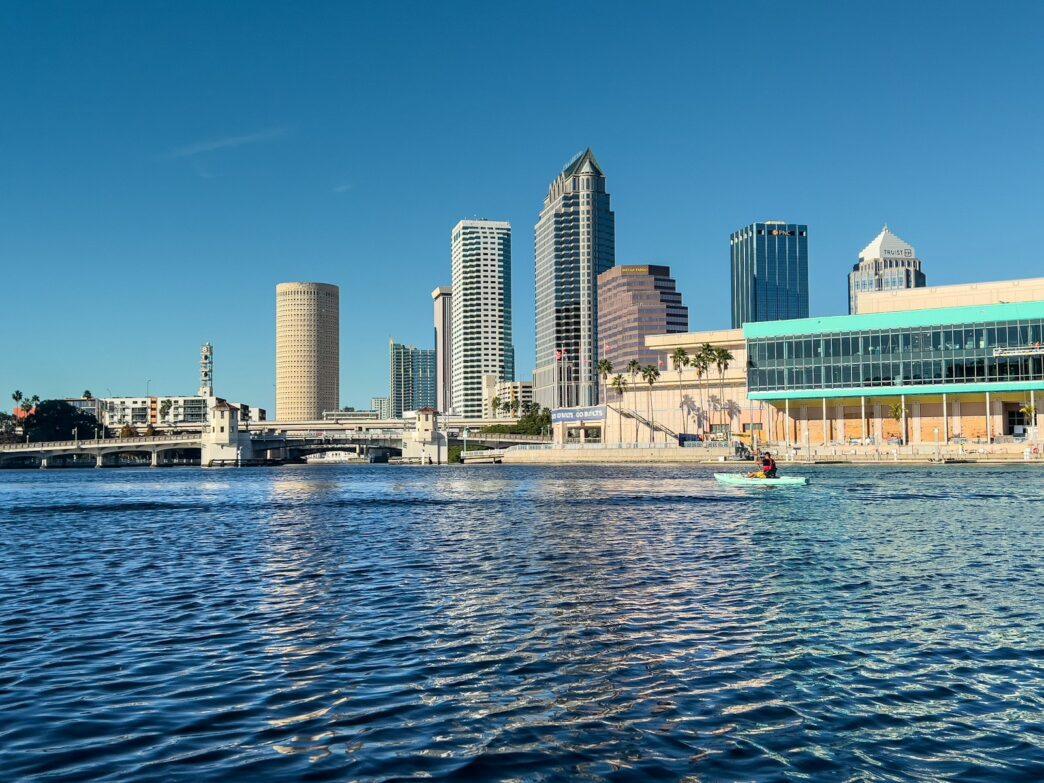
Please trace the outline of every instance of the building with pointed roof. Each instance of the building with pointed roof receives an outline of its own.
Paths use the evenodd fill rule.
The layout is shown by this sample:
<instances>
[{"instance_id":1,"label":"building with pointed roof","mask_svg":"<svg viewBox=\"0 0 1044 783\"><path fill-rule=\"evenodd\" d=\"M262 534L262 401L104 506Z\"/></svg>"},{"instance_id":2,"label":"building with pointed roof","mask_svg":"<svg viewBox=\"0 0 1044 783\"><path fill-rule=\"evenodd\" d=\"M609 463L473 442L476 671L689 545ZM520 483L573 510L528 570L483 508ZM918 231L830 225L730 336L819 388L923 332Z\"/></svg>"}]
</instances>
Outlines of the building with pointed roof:
<instances>
[{"instance_id":1,"label":"building with pointed roof","mask_svg":"<svg viewBox=\"0 0 1044 783\"><path fill-rule=\"evenodd\" d=\"M858 313L858 295L865 292L888 291L925 287L926 277L922 270L921 262L912 246L891 232L886 224L879 234L860 252L858 261L849 275L849 314Z\"/></svg>"},{"instance_id":2,"label":"building with pointed roof","mask_svg":"<svg viewBox=\"0 0 1044 783\"><path fill-rule=\"evenodd\" d=\"M605 177L590 147L572 160L551 184L535 229L536 257L536 350L533 390L534 403L550 408L597 404L598 400L598 276L615 265L615 218L605 186Z\"/></svg>"}]
</instances>

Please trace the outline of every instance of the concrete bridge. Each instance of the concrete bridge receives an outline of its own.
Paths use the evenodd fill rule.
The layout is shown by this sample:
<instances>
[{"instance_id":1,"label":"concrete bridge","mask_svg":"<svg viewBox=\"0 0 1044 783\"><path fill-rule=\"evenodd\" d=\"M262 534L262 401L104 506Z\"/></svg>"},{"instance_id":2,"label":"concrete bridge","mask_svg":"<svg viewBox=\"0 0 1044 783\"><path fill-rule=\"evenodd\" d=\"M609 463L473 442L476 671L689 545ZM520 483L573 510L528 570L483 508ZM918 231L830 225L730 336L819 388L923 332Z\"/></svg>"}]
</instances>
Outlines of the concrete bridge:
<instances>
[{"instance_id":1,"label":"concrete bridge","mask_svg":"<svg viewBox=\"0 0 1044 783\"><path fill-rule=\"evenodd\" d=\"M259 422L232 429L225 436L218 436L210 430L148 436L25 443L0 444L0 468L28 462L49 468L73 459L93 458L96 467L116 466L121 456L136 455L147 457L150 465L157 467L173 464L179 451L199 452L199 462L204 466L270 464L299 459L309 454L353 448L358 450L379 449L386 452L403 452L419 445L421 454L429 454L429 461L446 461L445 447L465 442L462 426L457 431L442 428L425 442L419 442L411 429L396 421L394 427L362 427L355 424L316 422L282 423ZM513 445L548 442L539 436L469 432L466 443L497 448ZM468 422L468 429L481 422Z\"/></svg>"},{"instance_id":2,"label":"concrete bridge","mask_svg":"<svg viewBox=\"0 0 1044 783\"><path fill-rule=\"evenodd\" d=\"M188 434L145 436L140 437L58 441L31 443L0 444L0 467L29 459L38 461L41 468L53 467L56 462L71 457L77 458L87 456L94 458L96 468L113 464L113 458L130 454L147 455L152 466L170 464L174 452L190 449L201 450L201 435L197 433Z\"/></svg>"}]
</instances>

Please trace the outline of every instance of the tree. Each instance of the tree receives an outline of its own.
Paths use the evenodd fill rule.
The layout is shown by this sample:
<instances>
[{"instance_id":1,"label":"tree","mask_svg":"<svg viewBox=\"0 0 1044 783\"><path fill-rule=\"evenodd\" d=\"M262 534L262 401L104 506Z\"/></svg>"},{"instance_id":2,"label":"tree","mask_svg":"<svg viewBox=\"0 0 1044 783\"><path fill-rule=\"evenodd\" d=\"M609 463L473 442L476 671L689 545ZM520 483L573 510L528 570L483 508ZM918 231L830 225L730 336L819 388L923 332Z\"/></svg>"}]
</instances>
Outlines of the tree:
<instances>
[{"instance_id":1,"label":"tree","mask_svg":"<svg viewBox=\"0 0 1044 783\"><path fill-rule=\"evenodd\" d=\"M491 414L491 418L496 418L498 413L500 409L501 400L499 396L495 396L490 400Z\"/></svg>"},{"instance_id":2,"label":"tree","mask_svg":"<svg viewBox=\"0 0 1044 783\"><path fill-rule=\"evenodd\" d=\"M632 391L636 391L636 378L641 372L641 365L636 359L632 359L628 363L626 367L630 380ZM635 420L635 444L638 444L638 422L636 417ZM635 399L635 407L636 409L637 399Z\"/></svg>"},{"instance_id":3,"label":"tree","mask_svg":"<svg viewBox=\"0 0 1044 783\"><path fill-rule=\"evenodd\" d=\"M608 403L607 394L607 381L613 369L612 362L605 358L602 358L598 363L597 367L601 380L602 390L602 398L603 402Z\"/></svg>"},{"instance_id":4,"label":"tree","mask_svg":"<svg viewBox=\"0 0 1044 783\"><path fill-rule=\"evenodd\" d=\"M611 385L621 399L626 388L626 381L622 374L616 374L613 378ZM622 412L618 405L618 423L620 431L619 438L622 443ZM602 441L605 441L604 436Z\"/></svg>"},{"instance_id":5,"label":"tree","mask_svg":"<svg viewBox=\"0 0 1044 783\"><path fill-rule=\"evenodd\" d=\"M660 376L659 369L653 365L648 365L642 368L641 373L642 377L648 385L647 406L650 437L650 444L654 439L654 421L651 402L652 388L655 382Z\"/></svg>"},{"instance_id":6,"label":"tree","mask_svg":"<svg viewBox=\"0 0 1044 783\"><path fill-rule=\"evenodd\" d=\"M900 426L901 434L900 439L902 444L905 445L906 441L906 436L905 427L903 426L905 418L905 408L903 403L902 401L893 403L889 406L891 416Z\"/></svg>"},{"instance_id":7,"label":"tree","mask_svg":"<svg viewBox=\"0 0 1044 783\"><path fill-rule=\"evenodd\" d=\"M16 410L23 398L23 394L20 390L16 390L12 393L11 397L15 404Z\"/></svg>"},{"instance_id":8,"label":"tree","mask_svg":"<svg viewBox=\"0 0 1044 783\"><path fill-rule=\"evenodd\" d=\"M511 400L508 406L509 410L512 415L517 418L520 408L520 402L516 397Z\"/></svg>"},{"instance_id":9,"label":"tree","mask_svg":"<svg viewBox=\"0 0 1044 783\"><path fill-rule=\"evenodd\" d=\"M724 374L729 368L730 362L734 360L733 354L725 348L719 348L714 351L714 363L718 372L719 378L719 396L720 406L722 410L723 426L727 426L728 422L725 420L726 408L724 401Z\"/></svg>"},{"instance_id":10,"label":"tree","mask_svg":"<svg viewBox=\"0 0 1044 783\"><path fill-rule=\"evenodd\" d=\"M118 437L123 438L127 438L136 437L137 433L134 427L129 424L123 424L119 431Z\"/></svg>"},{"instance_id":11,"label":"tree","mask_svg":"<svg viewBox=\"0 0 1044 783\"><path fill-rule=\"evenodd\" d=\"M23 403L23 411L27 404L32 412L23 421L23 430L31 442L58 441L80 438L90 438L94 436L98 423L93 414L74 407L61 400L47 400L40 403L35 395L33 399Z\"/></svg>"},{"instance_id":12,"label":"tree","mask_svg":"<svg viewBox=\"0 0 1044 783\"><path fill-rule=\"evenodd\" d=\"M706 434L706 424L709 420L707 414L705 401L706 397L706 391L703 382L711 361L711 356L714 350L709 343L704 343L698 350L690 360L690 364L696 370L697 380L699 388L700 398L700 420L698 423L701 433Z\"/></svg>"},{"instance_id":13,"label":"tree","mask_svg":"<svg viewBox=\"0 0 1044 783\"><path fill-rule=\"evenodd\" d=\"M532 403L528 413L519 418L518 422L491 425L484 428L482 432L491 433L537 435L543 435L546 429L551 426L551 415L549 410Z\"/></svg>"},{"instance_id":14,"label":"tree","mask_svg":"<svg viewBox=\"0 0 1044 783\"><path fill-rule=\"evenodd\" d=\"M16 440L15 433L15 428L17 421L13 415L2 412L0 412L0 443L9 442L13 442Z\"/></svg>"},{"instance_id":15,"label":"tree","mask_svg":"<svg viewBox=\"0 0 1044 783\"><path fill-rule=\"evenodd\" d=\"M165 421L168 417L172 406L172 401L169 399L163 399L159 406L159 416L161 421Z\"/></svg>"},{"instance_id":16,"label":"tree","mask_svg":"<svg viewBox=\"0 0 1044 783\"><path fill-rule=\"evenodd\" d=\"M92 394L90 390L84 390L82 394L82 397L86 400L92 400L93 398Z\"/></svg>"},{"instance_id":17,"label":"tree","mask_svg":"<svg viewBox=\"0 0 1044 783\"><path fill-rule=\"evenodd\" d=\"M156 429L150 422L146 427L143 434L147 437L152 437L156 435Z\"/></svg>"},{"instance_id":18,"label":"tree","mask_svg":"<svg viewBox=\"0 0 1044 783\"><path fill-rule=\"evenodd\" d=\"M684 422L685 418L683 410L683 399L681 383L682 383L682 369L690 364L690 357L683 347L678 347L671 355L671 359L678 376L678 391L679 411L681 415L682 425L681 430L683 433L685 429Z\"/></svg>"},{"instance_id":19,"label":"tree","mask_svg":"<svg viewBox=\"0 0 1044 783\"><path fill-rule=\"evenodd\" d=\"M39 395L33 395L32 397L23 399L21 403L21 409L27 417L34 409L40 401Z\"/></svg>"}]
</instances>

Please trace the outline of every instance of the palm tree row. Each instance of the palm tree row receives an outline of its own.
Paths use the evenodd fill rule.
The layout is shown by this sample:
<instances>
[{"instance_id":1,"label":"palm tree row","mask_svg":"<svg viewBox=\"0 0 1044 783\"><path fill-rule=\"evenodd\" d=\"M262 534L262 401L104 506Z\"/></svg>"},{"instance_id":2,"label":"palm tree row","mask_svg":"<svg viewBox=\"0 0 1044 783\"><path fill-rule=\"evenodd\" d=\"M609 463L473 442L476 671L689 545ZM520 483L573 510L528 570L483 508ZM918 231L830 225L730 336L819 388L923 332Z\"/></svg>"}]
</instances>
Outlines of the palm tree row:
<instances>
[{"instance_id":1,"label":"palm tree row","mask_svg":"<svg viewBox=\"0 0 1044 783\"><path fill-rule=\"evenodd\" d=\"M725 348L716 348L705 342L695 353L690 355L684 348L679 347L671 354L670 359L678 376L678 405L680 412L684 406L682 387L682 375L684 367L692 367L696 372L700 398L700 412L703 418L697 417L697 426L704 435L710 426L710 418L707 412L707 395L702 381L713 365L718 375L719 396L718 405L721 416L721 424L726 428L731 414L724 402L725 394L725 374L734 360L733 354ZM640 376L648 386L647 408L651 442L653 438L654 421L651 401L652 387L660 376L660 370L653 365L642 366L635 358L628 362L626 369L632 391L637 392L636 380ZM602 399L608 403L608 387L612 387L622 400L629 383L622 374L617 374L608 381L613 372L613 364L604 357L597 365L602 387ZM638 442L639 429L636 417L634 443ZM618 412L622 431L622 412Z\"/></svg>"}]
</instances>

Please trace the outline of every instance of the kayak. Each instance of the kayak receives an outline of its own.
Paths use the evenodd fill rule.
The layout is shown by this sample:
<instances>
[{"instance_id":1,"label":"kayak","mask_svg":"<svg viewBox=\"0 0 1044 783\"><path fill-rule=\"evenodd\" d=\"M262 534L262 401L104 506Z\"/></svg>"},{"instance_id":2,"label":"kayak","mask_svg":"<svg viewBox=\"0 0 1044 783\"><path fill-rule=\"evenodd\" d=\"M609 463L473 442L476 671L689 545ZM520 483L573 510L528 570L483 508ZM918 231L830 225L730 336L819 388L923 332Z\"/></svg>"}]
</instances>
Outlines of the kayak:
<instances>
[{"instance_id":1,"label":"kayak","mask_svg":"<svg viewBox=\"0 0 1044 783\"><path fill-rule=\"evenodd\" d=\"M715 473L714 477L718 482L729 485L744 486L798 486L807 485L809 480L805 477L789 476L770 478L751 478L743 474L733 473Z\"/></svg>"}]
</instances>

